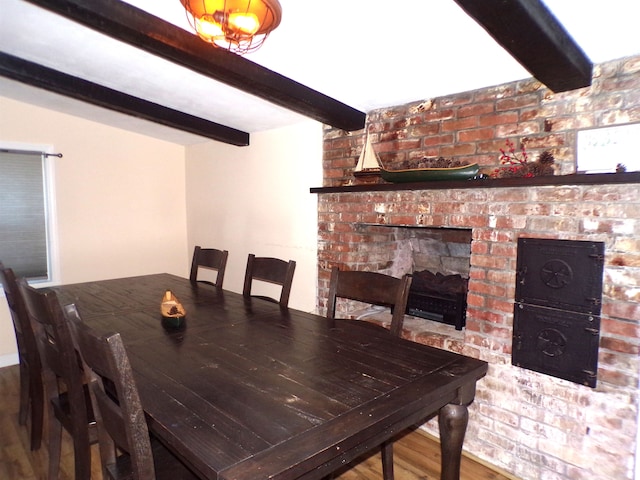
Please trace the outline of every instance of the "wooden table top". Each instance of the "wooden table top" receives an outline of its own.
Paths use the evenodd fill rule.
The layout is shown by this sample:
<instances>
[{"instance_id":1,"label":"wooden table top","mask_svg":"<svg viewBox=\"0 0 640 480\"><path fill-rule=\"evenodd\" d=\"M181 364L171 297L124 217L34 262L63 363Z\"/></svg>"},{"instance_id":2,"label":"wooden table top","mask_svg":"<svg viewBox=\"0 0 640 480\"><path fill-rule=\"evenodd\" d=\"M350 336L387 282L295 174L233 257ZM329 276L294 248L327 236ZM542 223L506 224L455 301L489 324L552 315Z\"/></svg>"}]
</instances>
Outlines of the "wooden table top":
<instances>
[{"instance_id":1,"label":"wooden table top","mask_svg":"<svg viewBox=\"0 0 640 480\"><path fill-rule=\"evenodd\" d=\"M54 287L62 304L75 303L85 321L100 332L120 331L127 349L151 430L203 478L236 480L320 478L405 429L426 419L447 404L468 404L472 399L476 381L487 373L486 362L397 338L361 322L349 320L334 320L292 309L281 309L279 305L202 285L193 285L189 280L167 274L161 274ZM172 330L162 327L159 304L166 289L170 289L187 309L184 329Z\"/></svg>"}]
</instances>

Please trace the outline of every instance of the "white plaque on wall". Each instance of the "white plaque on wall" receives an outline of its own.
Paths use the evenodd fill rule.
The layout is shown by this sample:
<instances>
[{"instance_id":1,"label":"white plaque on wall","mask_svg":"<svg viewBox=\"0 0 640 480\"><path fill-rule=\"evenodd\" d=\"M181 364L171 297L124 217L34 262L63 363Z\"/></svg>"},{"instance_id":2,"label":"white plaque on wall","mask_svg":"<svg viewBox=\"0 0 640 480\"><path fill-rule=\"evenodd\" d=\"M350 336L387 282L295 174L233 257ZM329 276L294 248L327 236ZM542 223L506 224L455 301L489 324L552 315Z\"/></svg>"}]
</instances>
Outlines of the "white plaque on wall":
<instances>
[{"instance_id":1,"label":"white plaque on wall","mask_svg":"<svg viewBox=\"0 0 640 480\"><path fill-rule=\"evenodd\" d=\"M618 165L624 165L627 171L640 171L640 123L639 123L577 131L577 172L582 173L606 173L615 172Z\"/></svg>"}]
</instances>

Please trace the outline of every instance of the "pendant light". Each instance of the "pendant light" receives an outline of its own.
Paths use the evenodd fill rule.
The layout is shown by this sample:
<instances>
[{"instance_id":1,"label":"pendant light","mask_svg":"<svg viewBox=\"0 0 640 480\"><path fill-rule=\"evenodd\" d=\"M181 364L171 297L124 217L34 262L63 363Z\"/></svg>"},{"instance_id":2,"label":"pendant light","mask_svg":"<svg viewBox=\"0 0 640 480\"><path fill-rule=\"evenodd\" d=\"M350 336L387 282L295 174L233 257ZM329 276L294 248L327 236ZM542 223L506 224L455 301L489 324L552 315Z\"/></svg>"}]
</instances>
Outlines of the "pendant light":
<instances>
[{"instance_id":1,"label":"pendant light","mask_svg":"<svg viewBox=\"0 0 640 480\"><path fill-rule=\"evenodd\" d=\"M202 39L218 47L226 49L238 54L242 54L254 51L260 47L266 38L280 23L282 15L282 10L278 0L180 0L186 11L191 26Z\"/></svg>"}]
</instances>

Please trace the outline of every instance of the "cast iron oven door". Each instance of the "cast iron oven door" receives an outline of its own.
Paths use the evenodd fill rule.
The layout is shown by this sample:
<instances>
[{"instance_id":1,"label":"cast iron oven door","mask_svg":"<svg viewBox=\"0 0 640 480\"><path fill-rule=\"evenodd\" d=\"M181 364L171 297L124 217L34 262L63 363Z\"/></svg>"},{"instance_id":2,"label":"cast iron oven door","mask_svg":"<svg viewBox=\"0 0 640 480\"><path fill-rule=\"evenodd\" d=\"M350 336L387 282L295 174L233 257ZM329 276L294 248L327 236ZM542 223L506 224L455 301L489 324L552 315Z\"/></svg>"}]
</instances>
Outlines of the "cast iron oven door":
<instances>
[{"instance_id":1,"label":"cast iron oven door","mask_svg":"<svg viewBox=\"0 0 640 480\"><path fill-rule=\"evenodd\" d=\"M512 353L512 363L521 367L592 387L596 387L604 256L604 242L596 242L547 239L519 238L518 243L517 266Z\"/></svg>"}]
</instances>

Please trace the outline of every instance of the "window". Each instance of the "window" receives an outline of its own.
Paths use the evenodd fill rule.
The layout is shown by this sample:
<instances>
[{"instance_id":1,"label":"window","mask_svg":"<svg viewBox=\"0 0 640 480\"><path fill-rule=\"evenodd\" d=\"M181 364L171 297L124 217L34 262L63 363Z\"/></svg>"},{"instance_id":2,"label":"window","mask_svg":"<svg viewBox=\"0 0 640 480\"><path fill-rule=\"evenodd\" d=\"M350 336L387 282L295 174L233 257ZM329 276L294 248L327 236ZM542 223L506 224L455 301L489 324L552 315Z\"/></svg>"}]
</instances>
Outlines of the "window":
<instances>
[{"instance_id":1,"label":"window","mask_svg":"<svg viewBox=\"0 0 640 480\"><path fill-rule=\"evenodd\" d=\"M47 222L46 155L40 152L1 149L0 154L0 259L6 267L12 268L16 275L34 281L51 281L50 261Z\"/></svg>"}]
</instances>

